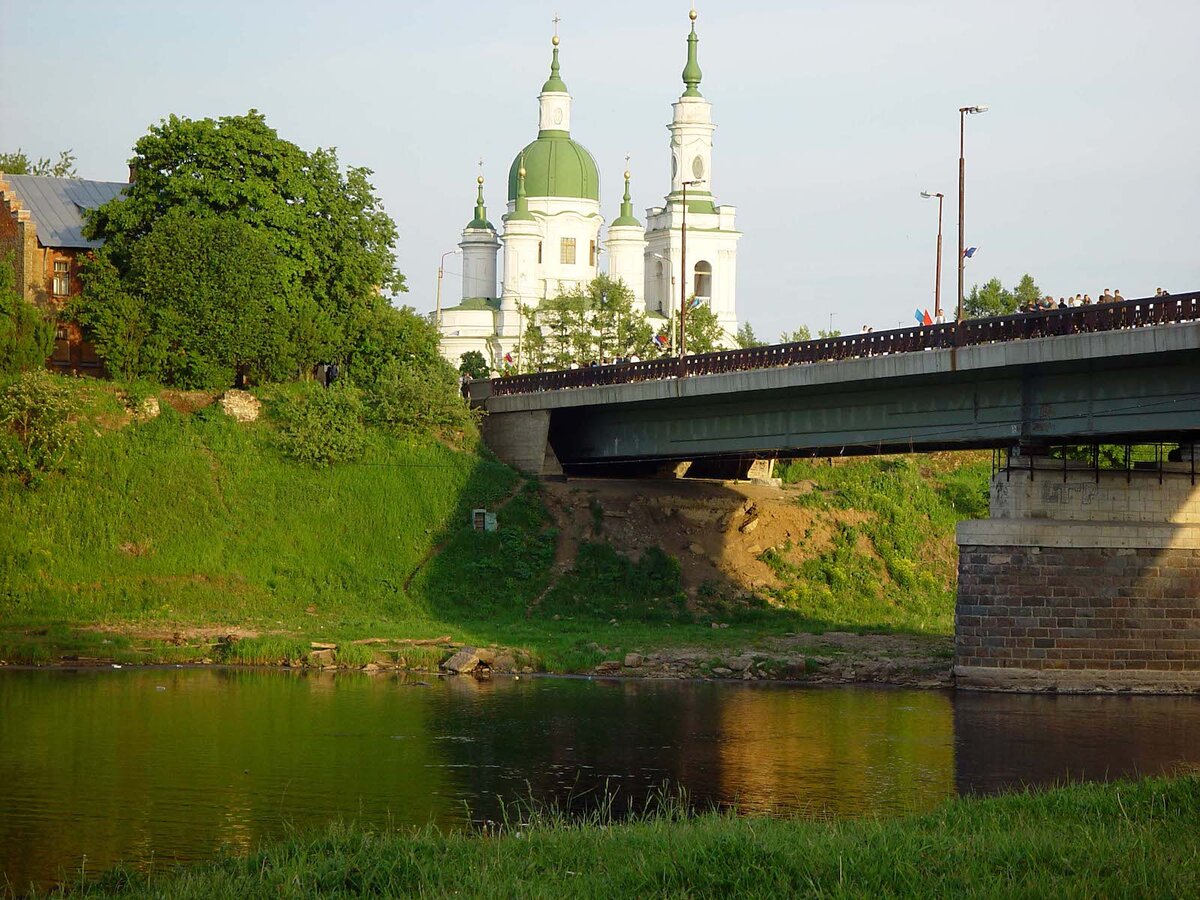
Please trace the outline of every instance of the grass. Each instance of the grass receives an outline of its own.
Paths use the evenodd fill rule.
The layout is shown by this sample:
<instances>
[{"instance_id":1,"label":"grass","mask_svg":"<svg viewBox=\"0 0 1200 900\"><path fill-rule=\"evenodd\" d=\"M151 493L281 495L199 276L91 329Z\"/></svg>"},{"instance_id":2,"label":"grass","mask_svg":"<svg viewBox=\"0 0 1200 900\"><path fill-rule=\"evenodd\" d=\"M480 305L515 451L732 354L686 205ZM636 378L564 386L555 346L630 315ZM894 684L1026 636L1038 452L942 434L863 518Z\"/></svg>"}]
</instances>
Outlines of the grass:
<instances>
[{"instance_id":1,"label":"grass","mask_svg":"<svg viewBox=\"0 0 1200 900\"><path fill-rule=\"evenodd\" d=\"M768 549L763 558L785 585L773 592L776 602L816 619L874 624L883 628L941 634L951 631L957 572L957 554L953 543L955 526L963 518L987 518L987 484L991 464L979 454L867 458L837 462L799 460L779 467L784 483L811 482L814 489L798 498L799 503L819 511L852 511L858 515L854 522L842 522L837 528L830 548L798 565L788 561L786 553Z\"/></svg>"},{"instance_id":2,"label":"grass","mask_svg":"<svg viewBox=\"0 0 1200 900\"><path fill-rule=\"evenodd\" d=\"M423 639L450 633L456 642L513 647L535 670L578 671L633 648L704 645L719 650L789 631L900 630L948 633L953 601L953 526L958 517L977 514L987 473L947 463L931 475L909 460L871 460L836 466L796 462L784 468L785 479L812 478L818 487L801 502L867 511L869 517L847 529L829 552L793 572L768 605L703 590L698 613L681 590L677 561L650 547L636 564L610 550L598 525L572 570L552 585L555 532L536 488L466 439L454 447L432 435L369 433L366 454L357 463L315 468L285 458L271 410L287 393L270 392L265 416L254 424L237 424L214 406L174 411L166 401L158 419L129 423L116 385L70 378L89 414L71 469L28 487L12 476L0 476L0 503L6 514L0 545L0 661L40 664L71 657L160 664L203 659L246 664L278 664L305 658L310 640L337 643L337 663L360 666L373 661L373 651L350 642L369 637ZM498 532L478 533L468 525L471 508L500 509ZM444 650L413 647L400 652L409 667L437 667ZM259 636L219 644L196 633L238 629ZM942 552L927 561L931 533ZM868 539L874 554L859 552Z\"/></svg>"},{"instance_id":3,"label":"grass","mask_svg":"<svg viewBox=\"0 0 1200 900\"><path fill-rule=\"evenodd\" d=\"M615 897L852 896L909 897L952 896L1138 896L1179 897L1200 895L1200 777L1080 785L994 798L952 800L933 813L894 819L825 822L789 819L745 819L721 812L691 816L682 804L669 804L621 823L608 808L588 819L574 822L550 810L518 817L485 834L366 830L344 823L193 868L152 872L116 871L72 887L71 892L84 897L227 898L389 896Z\"/></svg>"}]
</instances>

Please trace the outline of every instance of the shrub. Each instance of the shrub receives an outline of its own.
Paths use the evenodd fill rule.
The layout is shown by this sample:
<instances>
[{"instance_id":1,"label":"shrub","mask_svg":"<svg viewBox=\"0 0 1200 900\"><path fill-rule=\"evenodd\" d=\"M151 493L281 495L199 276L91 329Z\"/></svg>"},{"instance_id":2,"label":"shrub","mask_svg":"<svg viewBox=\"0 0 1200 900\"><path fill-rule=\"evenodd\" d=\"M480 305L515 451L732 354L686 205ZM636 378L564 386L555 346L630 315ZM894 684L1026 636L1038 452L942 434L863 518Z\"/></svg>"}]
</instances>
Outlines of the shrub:
<instances>
[{"instance_id":1,"label":"shrub","mask_svg":"<svg viewBox=\"0 0 1200 900\"><path fill-rule=\"evenodd\" d=\"M439 360L437 365L420 366L394 361L388 362L366 389L367 416L371 423L392 430L439 428L464 428L473 421L473 415L459 392L457 381L451 368Z\"/></svg>"},{"instance_id":2,"label":"shrub","mask_svg":"<svg viewBox=\"0 0 1200 900\"><path fill-rule=\"evenodd\" d=\"M16 290L14 270L10 258L0 259L0 374L16 374L20 372L43 367L53 351L55 329L54 322L42 310L25 300Z\"/></svg>"},{"instance_id":3,"label":"shrub","mask_svg":"<svg viewBox=\"0 0 1200 900\"><path fill-rule=\"evenodd\" d=\"M0 396L0 470L16 474L28 483L37 481L42 474L64 468L69 452L78 442L80 434L74 422L79 413L79 403L74 391L66 381L43 370L35 370L24 374L8 385Z\"/></svg>"},{"instance_id":4,"label":"shrub","mask_svg":"<svg viewBox=\"0 0 1200 900\"><path fill-rule=\"evenodd\" d=\"M341 382L327 389L311 382L303 385L276 406L273 413L281 420L280 437L284 451L296 459L314 465L327 465L359 459L365 447L366 436L363 424L363 407L358 390Z\"/></svg>"}]
</instances>

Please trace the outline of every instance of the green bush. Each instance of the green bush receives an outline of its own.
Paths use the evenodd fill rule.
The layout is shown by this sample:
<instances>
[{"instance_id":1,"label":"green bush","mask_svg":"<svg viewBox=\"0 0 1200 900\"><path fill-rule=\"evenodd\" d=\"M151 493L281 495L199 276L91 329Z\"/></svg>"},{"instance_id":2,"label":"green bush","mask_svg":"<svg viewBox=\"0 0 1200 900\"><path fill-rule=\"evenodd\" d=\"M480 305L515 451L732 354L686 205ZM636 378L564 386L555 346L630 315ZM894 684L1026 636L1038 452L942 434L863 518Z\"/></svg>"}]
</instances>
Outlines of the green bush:
<instances>
[{"instance_id":1,"label":"green bush","mask_svg":"<svg viewBox=\"0 0 1200 900\"><path fill-rule=\"evenodd\" d=\"M395 432L410 429L449 428L466 428L473 420L473 415L459 392L457 380L448 364L418 366L394 360L384 365L374 380L364 389L368 420L373 424Z\"/></svg>"},{"instance_id":2,"label":"green bush","mask_svg":"<svg viewBox=\"0 0 1200 900\"><path fill-rule=\"evenodd\" d=\"M9 384L0 395L0 470L16 474L28 483L37 481L42 474L64 468L69 454L79 441L79 433L75 420L79 413L79 402L69 383L43 370L34 370L24 374Z\"/></svg>"},{"instance_id":3,"label":"green bush","mask_svg":"<svg viewBox=\"0 0 1200 900\"><path fill-rule=\"evenodd\" d=\"M310 381L283 398L274 406L273 413L281 422L280 438L284 452L300 461L319 466L359 459L365 449L366 433L363 424L363 405L358 390L341 382L327 389Z\"/></svg>"},{"instance_id":4,"label":"green bush","mask_svg":"<svg viewBox=\"0 0 1200 900\"><path fill-rule=\"evenodd\" d=\"M55 328L53 320L40 309L27 301L16 291L15 274L9 253L8 258L0 259L0 374L13 374L44 366L53 351Z\"/></svg>"}]
</instances>

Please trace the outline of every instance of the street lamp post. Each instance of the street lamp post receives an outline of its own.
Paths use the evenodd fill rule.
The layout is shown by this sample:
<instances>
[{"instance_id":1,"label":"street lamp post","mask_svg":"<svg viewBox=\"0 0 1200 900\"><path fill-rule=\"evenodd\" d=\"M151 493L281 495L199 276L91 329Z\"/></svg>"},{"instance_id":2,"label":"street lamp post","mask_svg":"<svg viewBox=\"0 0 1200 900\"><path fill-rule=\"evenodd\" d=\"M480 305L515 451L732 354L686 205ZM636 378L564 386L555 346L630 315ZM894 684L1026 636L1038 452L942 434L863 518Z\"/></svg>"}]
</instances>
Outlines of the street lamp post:
<instances>
[{"instance_id":1,"label":"street lamp post","mask_svg":"<svg viewBox=\"0 0 1200 900\"><path fill-rule=\"evenodd\" d=\"M942 313L940 301L940 289L942 258L942 231L944 194L940 192L921 192L921 197L928 199L936 197L938 201L938 228L936 248L935 297L935 321L941 321Z\"/></svg>"},{"instance_id":2,"label":"street lamp post","mask_svg":"<svg viewBox=\"0 0 1200 900\"><path fill-rule=\"evenodd\" d=\"M681 261L681 287L680 332L680 370L682 375L684 368L684 359L686 355L686 316L688 279L686 263L686 233L687 191L688 187L704 183L703 178L689 181L682 181Z\"/></svg>"},{"instance_id":3,"label":"street lamp post","mask_svg":"<svg viewBox=\"0 0 1200 900\"><path fill-rule=\"evenodd\" d=\"M957 322L961 322L963 318L963 312L965 248L964 225L965 165L965 116L969 114L978 114L986 112L989 107L985 105L977 105L960 108L960 147L959 170L959 204L958 227L958 271Z\"/></svg>"},{"instance_id":4,"label":"street lamp post","mask_svg":"<svg viewBox=\"0 0 1200 900\"><path fill-rule=\"evenodd\" d=\"M440 330L442 320L441 311L441 290L444 271L444 264L446 256L457 254L462 252L461 248L442 253L437 272L437 280L435 310L435 326Z\"/></svg>"}]
</instances>

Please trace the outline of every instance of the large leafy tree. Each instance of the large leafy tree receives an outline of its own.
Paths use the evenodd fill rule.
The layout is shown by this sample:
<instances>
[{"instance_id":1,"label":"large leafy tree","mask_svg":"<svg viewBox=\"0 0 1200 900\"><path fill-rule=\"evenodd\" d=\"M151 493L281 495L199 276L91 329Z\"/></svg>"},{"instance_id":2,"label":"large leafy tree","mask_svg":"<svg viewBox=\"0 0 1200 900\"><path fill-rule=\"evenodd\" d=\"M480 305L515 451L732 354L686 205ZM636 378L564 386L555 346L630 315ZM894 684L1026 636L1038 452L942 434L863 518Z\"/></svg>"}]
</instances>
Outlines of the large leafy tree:
<instances>
[{"instance_id":1,"label":"large leafy tree","mask_svg":"<svg viewBox=\"0 0 1200 900\"><path fill-rule=\"evenodd\" d=\"M285 267L267 236L235 218L208 214L197 217L177 208L169 210L133 248L126 278L121 279L110 262L90 262L92 292L77 305L77 316L96 338L97 346L115 373L127 378L152 377L187 388L220 388L250 376L268 378L286 375L292 361L287 345L290 333L276 323L286 320L284 293Z\"/></svg>"},{"instance_id":2,"label":"large leafy tree","mask_svg":"<svg viewBox=\"0 0 1200 900\"><path fill-rule=\"evenodd\" d=\"M267 323L273 340L279 339L291 364L302 369L325 359L350 357L365 328L376 318L379 291L405 291L404 278L395 270L395 225L383 209L364 168L341 169L334 150L306 151L278 136L261 114L251 109L246 115L194 120L173 116L150 128L134 147L134 181L123 195L89 214L87 235L105 241L97 256L101 268L111 265L127 293L136 295L152 274L133 270L139 245L150 238L160 220L168 214L238 222L244 235L252 231L273 256L272 277L278 277L279 302ZM93 269L84 273L85 298L91 293ZM164 267L172 264L166 257L155 257Z\"/></svg>"},{"instance_id":3,"label":"large leafy tree","mask_svg":"<svg viewBox=\"0 0 1200 900\"><path fill-rule=\"evenodd\" d=\"M56 161L46 158L31 160L23 150L19 148L14 152L0 153L0 172L17 175L32 175L62 177L76 177L77 173L75 166L76 158L71 150L61 151Z\"/></svg>"}]
</instances>

